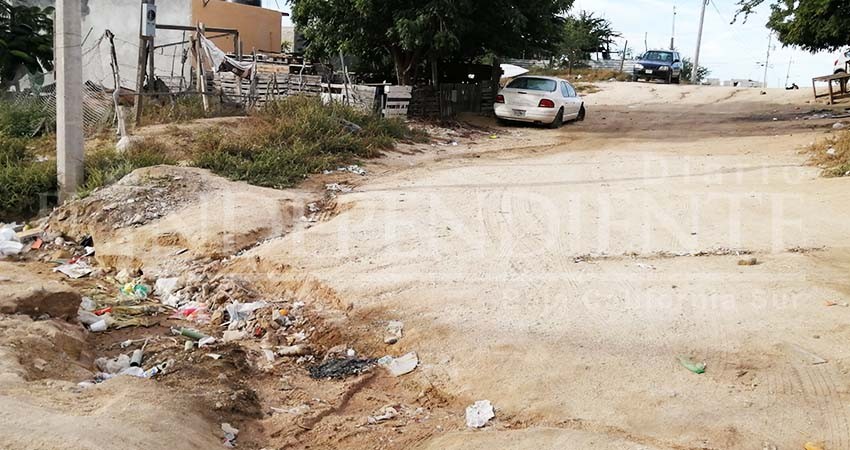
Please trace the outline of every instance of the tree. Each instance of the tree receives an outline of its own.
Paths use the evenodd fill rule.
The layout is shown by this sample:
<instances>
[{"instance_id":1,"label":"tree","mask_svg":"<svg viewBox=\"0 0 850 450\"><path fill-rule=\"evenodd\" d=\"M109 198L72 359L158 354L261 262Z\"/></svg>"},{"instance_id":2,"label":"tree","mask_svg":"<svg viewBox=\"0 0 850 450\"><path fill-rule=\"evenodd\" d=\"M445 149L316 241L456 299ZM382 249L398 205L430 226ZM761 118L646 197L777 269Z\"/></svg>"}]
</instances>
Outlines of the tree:
<instances>
[{"instance_id":1,"label":"tree","mask_svg":"<svg viewBox=\"0 0 850 450\"><path fill-rule=\"evenodd\" d=\"M848 23L850 23L850 0L771 0L771 12L766 26L777 33L779 41L786 46L795 46L811 52L826 50L832 51L850 45L850 32L848 32ZM736 16L743 15L745 18L766 0L741 0L738 4L740 8Z\"/></svg>"},{"instance_id":2,"label":"tree","mask_svg":"<svg viewBox=\"0 0 850 450\"><path fill-rule=\"evenodd\" d=\"M425 60L471 61L489 52L510 56L534 55L551 52L558 42L553 38L562 21L561 15L571 6L573 0L502 0L498 1L478 0L291 0L293 5L293 20L300 28L309 44L307 50L308 55L315 58L331 58L341 51L372 61L376 60L376 52L383 52L392 59L398 84L410 84L416 76L416 71Z\"/></svg>"},{"instance_id":3,"label":"tree","mask_svg":"<svg viewBox=\"0 0 850 450\"><path fill-rule=\"evenodd\" d=\"M610 46L620 34L614 30L610 21L600 17L595 17L592 12L582 11L576 16L570 16L565 19L561 32L560 53L568 58L570 71L575 61L590 59L591 53L597 52L610 53Z\"/></svg>"},{"instance_id":4,"label":"tree","mask_svg":"<svg viewBox=\"0 0 850 450\"><path fill-rule=\"evenodd\" d=\"M684 57L682 63L682 67L680 77L680 79L686 80L690 80L692 75L693 69L693 64L690 58ZM697 71L697 77L696 82L699 83L706 80L710 74L710 70L704 66L700 66Z\"/></svg>"},{"instance_id":5,"label":"tree","mask_svg":"<svg viewBox=\"0 0 850 450\"><path fill-rule=\"evenodd\" d=\"M15 83L23 69L30 73L39 73L53 69L53 8L44 8L21 6L12 6L8 0L0 0L0 90L5 90Z\"/></svg>"}]
</instances>

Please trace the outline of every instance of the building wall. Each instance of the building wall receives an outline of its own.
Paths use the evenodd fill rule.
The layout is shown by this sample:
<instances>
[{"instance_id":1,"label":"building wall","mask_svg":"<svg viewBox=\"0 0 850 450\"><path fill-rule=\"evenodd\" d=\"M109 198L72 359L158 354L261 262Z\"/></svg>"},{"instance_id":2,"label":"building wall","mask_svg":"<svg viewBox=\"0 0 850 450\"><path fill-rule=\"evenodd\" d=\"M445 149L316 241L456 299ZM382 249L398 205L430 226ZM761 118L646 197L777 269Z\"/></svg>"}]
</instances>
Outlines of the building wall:
<instances>
[{"instance_id":1,"label":"building wall","mask_svg":"<svg viewBox=\"0 0 850 450\"><path fill-rule=\"evenodd\" d=\"M83 45L83 80L102 84L107 87L113 87L113 77L110 65L109 45L105 38L101 39L107 29L115 35L115 47L122 87L135 89L137 72L140 14L140 0L87 0L87 8L83 9L82 25ZM183 47L189 48L187 43L156 50L154 58L156 75L167 82L181 76L181 60ZM191 25L191 10L189 1L168 0L157 2L157 24ZM182 31L156 30L155 45L184 41ZM191 62L187 61L183 70L187 81L189 77Z\"/></svg>"},{"instance_id":2,"label":"building wall","mask_svg":"<svg viewBox=\"0 0 850 450\"><path fill-rule=\"evenodd\" d=\"M282 16L280 12L262 8L217 0L192 0L192 20L193 24L203 23L207 27L230 28L239 30L244 54L249 54L252 50L280 52ZM217 46L226 52L234 52L232 37L221 37L213 40Z\"/></svg>"}]
</instances>

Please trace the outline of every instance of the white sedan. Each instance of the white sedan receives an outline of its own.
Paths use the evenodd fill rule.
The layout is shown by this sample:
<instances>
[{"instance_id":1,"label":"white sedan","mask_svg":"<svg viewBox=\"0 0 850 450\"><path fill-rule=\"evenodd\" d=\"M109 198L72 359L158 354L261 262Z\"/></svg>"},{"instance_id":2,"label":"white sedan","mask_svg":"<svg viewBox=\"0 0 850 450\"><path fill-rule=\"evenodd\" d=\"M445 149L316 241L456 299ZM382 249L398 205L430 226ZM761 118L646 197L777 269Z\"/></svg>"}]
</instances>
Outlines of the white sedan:
<instances>
[{"instance_id":1,"label":"white sedan","mask_svg":"<svg viewBox=\"0 0 850 450\"><path fill-rule=\"evenodd\" d=\"M569 82L558 78L542 76L521 76L513 80L497 94L494 110L497 118L503 121L515 121L545 124L552 128L560 127L564 122L572 120L584 120L586 114L583 101Z\"/></svg>"}]
</instances>

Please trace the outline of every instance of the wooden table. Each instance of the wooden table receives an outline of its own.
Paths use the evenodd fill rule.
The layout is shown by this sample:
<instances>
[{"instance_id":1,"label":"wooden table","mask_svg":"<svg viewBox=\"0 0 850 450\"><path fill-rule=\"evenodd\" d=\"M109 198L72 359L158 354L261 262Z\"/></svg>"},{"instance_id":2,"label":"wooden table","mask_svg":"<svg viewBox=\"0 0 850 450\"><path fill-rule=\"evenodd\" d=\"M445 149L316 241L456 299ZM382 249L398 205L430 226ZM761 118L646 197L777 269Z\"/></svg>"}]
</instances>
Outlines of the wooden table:
<instances>
[{"instance_id":1,"label":"wooden table","mask_svg":"<svg viewBox=\"0 0 850 450\"><path fill-rule=\"evenodd\" d=\"M812 79L813 92L815 99L823 97L828 97L829 99L828 104L833 104L835 99L848 96L847 85L850 78L850 74L846 73L840 73L836 74L816 77ZM826 93L818 94L816 86L816 82L826 82L828 85L828 92ZM838 82L838 91L833 89L833 82Z\"/></svg>"}]
</instances>

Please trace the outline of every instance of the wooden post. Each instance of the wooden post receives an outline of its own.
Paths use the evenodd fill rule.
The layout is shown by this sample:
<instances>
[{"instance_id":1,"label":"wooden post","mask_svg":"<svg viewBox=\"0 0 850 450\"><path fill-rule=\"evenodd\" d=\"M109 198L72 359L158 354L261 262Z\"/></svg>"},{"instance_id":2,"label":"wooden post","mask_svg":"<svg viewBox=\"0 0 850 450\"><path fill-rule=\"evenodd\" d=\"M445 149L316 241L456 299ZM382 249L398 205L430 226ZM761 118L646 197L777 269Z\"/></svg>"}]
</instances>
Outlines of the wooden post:
<instances>
[{"instance_id":1,"label":"wooden post","mask_svg":"<svg viewBox=\"0 0 850 450\"><path fill-rule=\"evenodd\" d=\"M154 4L156 0L141 0L139 20L139 52L137 64L136 94L134 104L134 122L137 127L141 124L141 118L143 110L143 89L147 62L152 48L148 45L149 39L141 34L144 21L142 15L142 9L145 4Z\"/></svg>"},{"instance_id":2,"label":"wooden post","mask_svg":"<svg viewBox=\"0 0 850 450\"><path fill-rule=\"evenodd\" d=\"M624 63L628 46L628 40L626 40L623 49L620 66L619 72L622 73L624 68Z\"/></svg>"},{"instance_id":3,"label":"wooden post","mask_svg":"<svg viewBox=\"0 0 850 450\"><path fill-rule=\"evenodd\" d=\"M60 203L70 199L84 180L84 159L83 110L82 95L83 91L82 74L81 27L81 7L80 0L56 0L54 37L56 86L56 109L57 131L56 135L57 169Z\"/></svg>"},{"instance_id":4,"label":"wooden post","mask_svg":"<svg viewBox=\"0 0 850 450\"><path fill-rule=\"evenodd\" d=\"M123 138L127 135L126 130L126 125L123 111L120 105L120 88L121 90L120 74L114 42L114 35L111 31L107 29L105 34L109 41L110 47L110 53L111 65L113 73L114 81L113 101L115 109L116 117L118 124L118 134Z\"/></svg>"},{"instance_id":5,"label":"wooden post","mask_svg":"<svg viewBox=\"0 0 850 450\"><path fill-rule=\"evenodd\" d=\"M828 80L829 101L828 105L829 104L832 105L833 103L833 91L832 80Z\"/></svg>"},{"instance_id":6,"label":"wooden post","mask_svg":"<svg viewBox=\"0 0 850 450\"><path fill-rule=\"evenodd\" d=\"M206 78L203 65L203 44L201 43L202 29L202 23L196 33L197 35L194 43L196 50L197 77L198 89L202 98L203 107L205 112L208 112L209 108L209 100L206 94Z\"/></svg>"}]
</instances>

